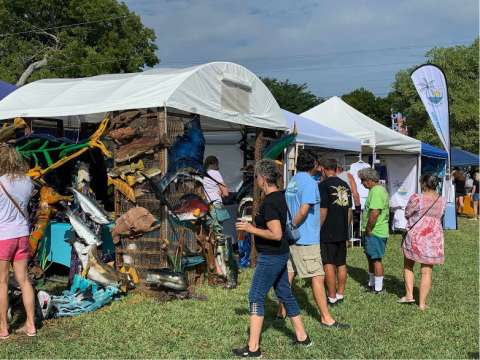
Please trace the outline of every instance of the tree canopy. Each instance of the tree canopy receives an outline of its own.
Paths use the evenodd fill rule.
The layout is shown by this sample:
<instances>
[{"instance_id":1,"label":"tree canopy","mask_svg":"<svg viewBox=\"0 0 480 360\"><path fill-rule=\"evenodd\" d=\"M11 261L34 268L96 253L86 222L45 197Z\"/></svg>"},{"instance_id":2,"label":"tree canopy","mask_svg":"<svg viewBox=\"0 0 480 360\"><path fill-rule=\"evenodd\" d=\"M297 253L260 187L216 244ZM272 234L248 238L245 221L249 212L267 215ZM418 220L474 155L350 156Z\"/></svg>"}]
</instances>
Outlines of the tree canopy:
<instances>
[{"instance_id":1,"label":"tree canopy","mask_svg":"<svg viewBox=\"0 0 480 360\"><path fill-rule=\"evenodd\" d=\"M469 46L457 46L445 48L432 48L426 55L427 62L439 66L444 72L447 79L448 89L450 120L450 127L451 147L457 146L474 153L478 153L479 145L479 99L478 95L479 83L479 60L478 56L479 50L479 40L478 38ZM441 147L441 143L429 119L425 109L418 95L410 78L411 73L415 67L397 72L393 89L388 98L392 107L406 115L409 127L409 135L421 140Z\"/></svg>"},{"instance_id":2,"label":"tree canopy","mask_svg":"<svg viewBox=\"0 0 480 360\"><path fill-rule=\"evenodd\" d=\"M282 81L272 78L262 78L262 80L276 99L281 108L297 114L301 113L317 105L324 100L318 97L308 90L307 84L300 84L292 83L288 80Z\"/></svg>"},{"instance_id":3,"label":"tree canopy","mask_svg":"<svg viewBox=\"0 0 480 360\"><path fill-rule=\"evenodd\" d=\"M21 85L26 82L44 78L61 77L76 77L91 76L104 73L140 72L146 66L152 66L160 62L156 55L155 34L153 30L143 26L139 16L130 11L126 5L115 0L0 0L0 63L0 79Z\"/></svg>"}]
</instances>

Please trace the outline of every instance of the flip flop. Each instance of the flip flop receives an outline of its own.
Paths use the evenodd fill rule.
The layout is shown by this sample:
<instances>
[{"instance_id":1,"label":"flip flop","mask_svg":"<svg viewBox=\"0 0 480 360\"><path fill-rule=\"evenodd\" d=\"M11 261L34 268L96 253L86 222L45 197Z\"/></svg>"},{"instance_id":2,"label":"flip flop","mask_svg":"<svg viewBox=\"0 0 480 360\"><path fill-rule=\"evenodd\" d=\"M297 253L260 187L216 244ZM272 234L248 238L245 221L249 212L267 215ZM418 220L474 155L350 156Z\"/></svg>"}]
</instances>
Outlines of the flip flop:
<instances>
[{"instance_id":1,"label":"flip flop","mask_svg":"<svg viewBox=\"0 0 480 360\"><path fill-rule=\"evenodd\" d=\"M415 303L415 299L408 299L405 297L403 297L399 299L398 298L397 303L402 304L413 304Z\"/></svg>"},{"instance_id":2,"label":"flip flop","mask_svg":"<svg viewBox=\"0 0 480 360\"><path fill-rule=\"evenodd\" d=\"M26 328L24 327L22 327L15 330L15 334L19 334L28 336L29 337L35 337L36 335L36 331L32 332L28 332Z\"/></svg>"},{"instance_id":3,"label":"flip flop","mask_svg":"<svg viewBox=\"0 0 480 360\"><path fill-rule=\"evenodd\" d=\"M4 335L0 336L0 340L4 340L9 339L10 335L11 334L6 334L8 335Z\"/></svg>"}]
</instances>

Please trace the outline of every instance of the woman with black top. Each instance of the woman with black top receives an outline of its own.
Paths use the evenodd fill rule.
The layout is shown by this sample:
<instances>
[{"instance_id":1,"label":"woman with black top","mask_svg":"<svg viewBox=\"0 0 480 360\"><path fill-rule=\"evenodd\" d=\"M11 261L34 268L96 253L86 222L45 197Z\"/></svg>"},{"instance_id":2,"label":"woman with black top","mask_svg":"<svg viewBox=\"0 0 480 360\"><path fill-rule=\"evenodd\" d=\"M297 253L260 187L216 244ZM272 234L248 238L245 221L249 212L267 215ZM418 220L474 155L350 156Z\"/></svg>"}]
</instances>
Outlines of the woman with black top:
<instances>
[{"instance_id":1,"label":"woman with black top","mask_svg":"<svg viewBox=\"0 0 480 360\"><path fill-rule=\"evenodd\" d=\"M289 247L288 242L284 235L287 217L287 207L284 194L277 186L281 176L273 160L260 160L255 167L255 180L265 196L259 208L258 214L255 218L256 226L246 222L236 222L237 230L248 232L255 236L255 246L258 253L256 266L249 294L250 327L248 343L246 347L233 350L234 354L241 357L260 357L261 353L259 345L264 316L264 302L269 290L273 287L277 297L284 306L295 330L296 338L294 343L299 345L310 346L312 343L305 331L300 315L300 310L296 300L293 295L288 281L287 266L289 255Z\"/></svg>"},{"instance_id":2,"label":"woman with black top","mask_svg":"<svg viewBox=\"0 0 480 360\"><path fill-rule=\"evenodd\" d=\"M464 172L462 171L457 167L455 167L453 172L452 174L453 178L453 182L455 186L456 203L457 209L457 214L462 214L464 209L464 197L466 194L465 183L466 185L466 177Z\"/></svg>"}]
</instances>

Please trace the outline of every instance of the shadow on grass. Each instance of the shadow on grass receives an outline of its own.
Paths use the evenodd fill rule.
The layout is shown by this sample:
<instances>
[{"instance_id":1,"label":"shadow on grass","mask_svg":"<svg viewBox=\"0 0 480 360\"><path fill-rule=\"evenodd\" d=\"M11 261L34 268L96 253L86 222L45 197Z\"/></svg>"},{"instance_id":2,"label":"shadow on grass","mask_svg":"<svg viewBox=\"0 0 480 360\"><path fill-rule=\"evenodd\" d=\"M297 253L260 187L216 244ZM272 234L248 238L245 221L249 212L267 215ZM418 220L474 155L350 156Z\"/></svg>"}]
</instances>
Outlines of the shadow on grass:
<instances>
[{"instance_id":1,"label":"shadow on grass","mask_svg":"<svg viewBox=\"0 0 480 360\"><path fill-rule=\"evenodd\" d=\"M479 352L469 352L468 354L468 358L471 359L479 359L480 357L480 356Z\"/></svg>"},{"instance_id":2,"label":"shadow on grass","mask_svg":"<svg viewBox=\"0 0 480 360\"><path fill-rule=\"evenodd\" d=\"M405 292L404 284L403 280L391 275L384 275L384 287L386 292L394 294L400 297L404 296ZM361 285L365 285L368 280L368 273L365 269L351 266L348 266L348 273L349 277ZM414 286L414 297L418 292L418 288Z\"/></svg>"},{"instance_id":3,"label":"shadow on grass","mask_svg":"<svg viewBox=\"0 0 480 360\"><path fill-rule=\"evenodd\" d=\"M270 328L272 328L282 333L287 337L291 339L295 339L295 333L285 325L289 321L288 317L284 320L275 319L278 308L278 302L267 295L264 306L265 310L264 321L262 329L262 334ZM311 291L311 285L301 287L294 285L292 290L302 312L305 311L314 318L318 318L318 312L316 306L311 304L309 301L308 296L304 288L309 289L306 291ZM235 314L240 316L249 314L248 308L244 307L234 308Z\"/></svg>"}]
</instances>

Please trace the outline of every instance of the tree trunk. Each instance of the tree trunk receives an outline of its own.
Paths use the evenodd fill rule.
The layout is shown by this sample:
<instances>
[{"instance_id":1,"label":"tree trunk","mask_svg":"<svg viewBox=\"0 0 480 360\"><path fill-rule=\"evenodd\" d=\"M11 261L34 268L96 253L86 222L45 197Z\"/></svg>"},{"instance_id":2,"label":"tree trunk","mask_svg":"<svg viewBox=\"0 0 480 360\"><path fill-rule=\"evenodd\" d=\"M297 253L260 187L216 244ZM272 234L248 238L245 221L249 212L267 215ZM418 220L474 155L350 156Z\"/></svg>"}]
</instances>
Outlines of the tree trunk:
<instances>
[{"instance_id":1,"label":"tree trunk","mask_svg":"<svg viewBox=\"0 0 480 360\"><path fill-rule=\"evenodd\" d=\"M26 81L31 75L34 71L46 65L48 61L46 55L43 59L30 64L27 68L22 74L19 80L17 81L16 86L19 87L24 85Z\"/></svg>"}]
</instances>

